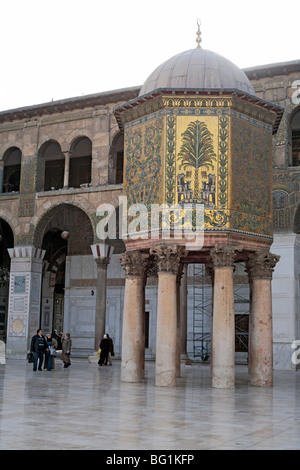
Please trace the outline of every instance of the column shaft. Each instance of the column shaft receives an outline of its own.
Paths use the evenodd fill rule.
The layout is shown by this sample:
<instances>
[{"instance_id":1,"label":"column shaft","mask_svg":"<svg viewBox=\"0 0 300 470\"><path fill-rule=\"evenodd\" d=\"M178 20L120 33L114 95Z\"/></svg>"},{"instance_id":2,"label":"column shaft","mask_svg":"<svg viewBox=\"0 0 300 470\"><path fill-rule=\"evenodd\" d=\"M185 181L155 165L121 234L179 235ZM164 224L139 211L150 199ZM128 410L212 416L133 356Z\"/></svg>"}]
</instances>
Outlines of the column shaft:
<instances>
[{"instance_id":1,"label":"column shaft","mask_svg":"<svg viewBox=\"0 0 300 470\"><path fill-rule=\"evenodd\" d=\"M94 346L96 352L98 349L102 338L105 333L106 317L106 300L107 278L107 266L109 262L107 258L100 258L96 259L97 267L97 279L96 300L95 323L95 342Z\"/></svg>"},{"instance_id":2,"label":"column shaft","mask_svg":"<svg viewBox=\"0 0 300 470\"><path fill-rule=\"evenodd\" d=\"M233 268L227 267L219 267L215 269L214 276L213 320L212 323L213 330L212 341L212 386L218 388L233 388L235 384L235 340L234 307Z\"/></svg>"},{"instance_id":3,"label":"column shaft","mask_svg":"<svg viewBox=\"0 0 300 470\"><path fill-rule=\"evenodd\" d=\"M249 368L250 382L252 385L267 386L271 386L273 381L273 345L272 322L272 316L271 281L268 279L253 279L252 286L252 307L250 315L249 335L250 337L250 351Z\"/></svg>"},{"instance_id":4,"label":"column shaft","mask_svg":"<svg viewBox=\"0 0 300 470\"><path fill-rule=\"evenodd\" d=\"M146 273L148 266L148 254L133 251L125 253L119 257L120 261L126 272L123 320L122 343L121 380L125 382L140 382L144 376L145 335L145 284Z\"/></svg>"},{"instance_id":5,"label":"column shaft","mask_svg":"<svg viewBox=\"0 0 300 470\"><path fill-rule=\"evenodd\" d=\"M176 351L177 329L177 289L176 274L161 272L158 275L158 296L157 319L156 352L156 385L161 386L170 386L175 385L176 375Z\"/></svg>"},{"instance_id":6,"label":"column shaft","mask_svg":"<svg viewBox=\"0 0 300 470\"><path fill-rule=\"evenodd\" d=\"M180 274L180 261L186 251L183 247L178 247L175 245L161 245L151 248L150 253L156 257L158 269L158 293L157 316L156 355L156 386L175 386L176 375L179 374L178 361L180 350L180 339L178 327L178 297L177 290L180 286L178 279L178 274Z\"/></svg>"},{"instance_id":7,"label":"column shaft","mask_svg":"<svg viewBox=\"0 0 300 470\"><path fill-rule=\"evenodd\" d=\"M65 151L67 152L63 152L65 157L64 177L64 182L63 186L64 188L68 188L69 186L69 172L70 160L70 156L71 152Z\"/></svg>"},{"instance_id":8,"label":"column shaft","mask_svg":"<svg viewBox=\"0 0 300 470\"><path fill-rule=\"evenodd\" d=\"M139 382L143 379L144 363L145 334L144 315L144 294L145 290L144 285L144 281L143 277L127 276L125 282L124 313L123 318L122 347L121 380L125 382Z\"/></svg>"},{"instance_id":9,"label":"column shaft","mask_svg":"<svg viewBox=\"0 0 300 470\"><path fill-rule=\"evenodd\" d=\"M213 306L212 331L212 364L211 368L212 374L212 386L218 388L234 388L235 384L235 332L234 299L233 266L237 253L242 247L226 246L218 245L210 251L214 269Z\"/></svg>"},{"instance_id":10,"label":"column shaft","mask_svg":"<svg viewBox=\"0 0 300 470\"><path fill-rule=\"evenodd\" d=\"M273 341L272 318L272 296L271 287L272 273L280 257L269 252L259 252L249 254L249 260L247 264L247 268L249 275L249 282L251 290L250 295L251 303L249 325L249 377L251 385L262 386L272 386L273 382Z\"/></svg>"}]
</instances>

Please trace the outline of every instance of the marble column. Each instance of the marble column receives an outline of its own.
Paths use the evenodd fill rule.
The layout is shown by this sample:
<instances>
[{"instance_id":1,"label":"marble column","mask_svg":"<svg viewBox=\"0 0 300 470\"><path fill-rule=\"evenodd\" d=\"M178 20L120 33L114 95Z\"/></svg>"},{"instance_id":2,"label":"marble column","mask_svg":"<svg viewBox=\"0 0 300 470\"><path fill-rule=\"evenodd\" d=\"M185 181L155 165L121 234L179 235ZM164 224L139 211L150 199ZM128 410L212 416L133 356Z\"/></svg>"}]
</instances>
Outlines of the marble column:
<instances>
[{"instance_id":1,"label":"marble column","mask_svg":"<svg viewBox=\"0 0 300 470\"><path fill-rule=\"evenodd\" d=\"M277 263L280 257L269 252L258 252L249 254L249 260L247 264L247 269L249 277L251 304L249 319L249 378L251 385L262 386L273 386L273 340L272 317L272 297L271 286L272 274Z\"/></svg>"},{"instance_id":2,"label":"marble column","mask_svg":"<svg viewBox=\"0 0 300 470\"><path fill-rule=\"evenodd\" d=\"M66 189L69 187L69 173L70 161L71 153L72 152L68 151L63 152L63 153L65 157L64 177L64 179L63 188Z\"/></svg>"},{"instance_id":3,"label":"marble column","mask_svg":"<svg viewBox=\"0 0 300 470\"><path fill-rule=\"evenodd\" d=\"M180 264L180 260L185 251L182 247L164 245L160 245L151 249L151 254L155 255L158 268L158 290L157 313L156 357L156 386L174 386L176 381L176 375L178 371L176 366L179 347L177 348L178 335L177 324L178 320L177 315L177 305L178 301L177 292L178 285L177 280L178 272Z\"/></svg>"},{"instance_id":4,"label":"marble column","mask_svg":"<svg viewBox=\"0 0 300 470\"><path fill-rule=\"evenodd\" d=\"M211 250L211 256L214 268L214 286L213 309L212 332L212 386L218 388L234 388L235 384L235 329L234 306L233 264L236 257L237 247L225 246L217 246Z\"/></svg>"},{"instance_id":5,"label":"marble column","mask_svg":"<svg viewBox=\"0 0 300 470\"><path fill-rule=\"evenodd\" d=\"M99 346L102 339L105 333L106 317L106 300L107 278L107 267L109 263L109 258L96 258L97 270L96 298L95 324L95 343L94 345L95 351L98 351Z\"/></svg>"},{"instance_id":6,"label":"marble column","mask_svg":"<svg viewBox=\"0 0 300 470\"><path fill-rule=\"evenodd\" d=\"M91 246L93 257L97 266L96 300L95 319L95 333L94 348L97 352L102 338L105 333L106 323L106 301L107 279L107 269L110 259L110 258L113 253L113 247L109 246L104 243L99 243Z\"/></svg>"},{"instance_id":7,"label":"marble column","mask_svg":"<svg viewBox=\"0 0 300 470\"><path fill-rule=\"evenodd\" d=\"M144 373L145 335L145 279L148 263L148 254L136 251L130 251L121 255L119 258L121 264L125 270L125 285L124 308L123 319L122 342L121 382L139 382L143 379Z\"/></svg>"}]
</instances>

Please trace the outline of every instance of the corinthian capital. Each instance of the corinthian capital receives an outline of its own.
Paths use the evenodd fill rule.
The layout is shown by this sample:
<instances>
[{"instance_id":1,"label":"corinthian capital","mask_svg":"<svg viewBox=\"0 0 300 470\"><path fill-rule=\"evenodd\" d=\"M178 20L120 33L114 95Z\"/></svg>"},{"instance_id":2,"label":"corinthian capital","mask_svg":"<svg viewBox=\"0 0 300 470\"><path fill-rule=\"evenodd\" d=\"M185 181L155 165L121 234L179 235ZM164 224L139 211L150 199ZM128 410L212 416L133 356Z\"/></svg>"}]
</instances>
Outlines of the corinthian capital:
<instances>
[{"instance_id":1,"label":"corinthian capital","mask_svg":"<svg viewBox=\"0 0 300 470\"><path fill-rule=\"evenodd\" d=\"M107 269L107 267L109 263L109 258L105 257L107 258L97 258L95 259L97 266L98 269L103 269L103 270Z\"/></svg>"},{"instance_id":2,"label":"corinthian capital","mask_svg":"<svg viewBox=\"0 0 300 470\"><path fill-rule=\"evenodd\" d=\"M129 251L119 256L119 260L122 266L125 270L126 277L127 276L145 277L148 266L148 262L149 256L147 253L143 253L138 251Z\"/></svg>"},{"instance_id":3,"label":"corinthian capital","mask_svg":"<svg viewBox=\"0 0 300 470\"><path fill-rule=\"evenodd\" d=\"M242 248L237 246L217 245L210 251L210 255L212 259L213 265L215 267L233 267L233 264L237 256L237 252L242 250Z\"/></svg>"},{"instance_id":4,"label":"corinthian capital","mask_svg":"<svg viewBox=\"0 0 300 470\"><path fill-rule=\"evenodd\" d=\"M156 257L159 272L168 272L177 275L179 270L180 262L181 258L185 255L186 251L184 247L179 247L176 245L161 245L154 247L149 252Z\"/></svg>"},{"instance_id":5,"label":"corinthian capital","mask_svg":"<svg viewBox=\"0 0 300 470\"><path fill-rule=\"evenodd\" d=\"M276 265L280 258L280 256L272 254L268 251L262 251L264 252L249 253L249 259L247 263L247 269L250 279L272 279L272 274Z\"/></svg>"}]
</instances>

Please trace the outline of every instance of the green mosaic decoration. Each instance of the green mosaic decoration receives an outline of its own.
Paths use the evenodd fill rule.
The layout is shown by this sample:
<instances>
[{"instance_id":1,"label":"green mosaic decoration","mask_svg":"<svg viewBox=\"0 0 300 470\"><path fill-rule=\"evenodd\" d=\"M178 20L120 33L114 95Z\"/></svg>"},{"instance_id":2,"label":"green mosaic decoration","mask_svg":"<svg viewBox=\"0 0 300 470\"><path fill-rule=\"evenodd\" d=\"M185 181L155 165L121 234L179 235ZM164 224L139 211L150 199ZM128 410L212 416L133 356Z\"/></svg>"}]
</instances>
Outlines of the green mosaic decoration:
<instances>
[{"instance_id":1,"label":"green mosaic decoration","mask_svg":"<svg viewBox=\"0 0 300 470\"><path fill-rule=\"evenodd\" d=\"M165 174L165 199L167 204L175 204L176 180L176 156L175 152L176 148L175 140L176 134L176 118L172 116L167 116L167 136L166 151Z\"/></svg>"},{"instance_id":2,"label":"green mosaic decoration","mask_svg":"<svg viewBox=\"0 0 300 470\"><path fill-rule=\"evenodd\" d=\"M163 120L160 118L153 122L143 126L143 125L128 130L125 136L125 155L126 159L125 174L125 188L129 206L137 203L143 204L149 209L151 204L159 203L159 191L161 183L161 178L160 173L162 165L161 151L162 143Z\"/></svg>"},{"instance_id":3,"label":"green mosaic decoration","mask_svg":"<svg viewBox=\"0 0 300 470\"><path fill-rule=\"evenodd\" d=\"M264 130L236 119L232 119L232 133L233 137L232 150L232 206L231 223L232 227L236 229L268 235L272 234L272 205L271 207L272 175L271 162L269 157L271 150L271 138L270 134Z\"/></svg>"},{"instance_id":4,"label":"green mosaic decoration","mask_svg":"<svg viewBox=\"0 0 300 470\"><path fill-rule=\"evenodd\" d=\"M218 197L219 207L225 208L228 204L228 152L229 124L229 120L228 116L221 116L219 119L219 158L218 162L219 166L218 171Z\"/></svg>"}]
</instances>

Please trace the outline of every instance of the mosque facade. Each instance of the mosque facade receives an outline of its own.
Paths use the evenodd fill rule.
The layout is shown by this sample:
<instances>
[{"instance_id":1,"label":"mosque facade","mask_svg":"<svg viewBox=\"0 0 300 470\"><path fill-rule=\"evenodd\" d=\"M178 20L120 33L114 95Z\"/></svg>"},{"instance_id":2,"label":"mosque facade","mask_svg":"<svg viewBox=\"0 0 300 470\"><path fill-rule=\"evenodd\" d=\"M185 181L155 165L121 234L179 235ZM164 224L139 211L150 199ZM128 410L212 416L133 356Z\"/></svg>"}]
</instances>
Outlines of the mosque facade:
<instances>
[{"instance_id":1,"label":"mosque facade","mask_svg":"<svg viewBox=\"0 0 300 470\"><path fill-rule=\"evenodd\" d=\"M270 333L273 352L272 367L276 369L296 369L297 365L292 360L293 342L299 338L300 168L300 61L272 64L240 70L224 58L198 47L178 55L158 67L142 86L117 90L4 111L0 115L0 336L6 344L6 358L24 359L32 336L40 326L46 334L54 330L68 332L72 336L74 356L92 358L105 331L114 339L116 358L137 353L132 344L130 352L127 345L137 333L126 319L139 303L143 316L143 354L146 359L155 360L159 352L161 320L157 313L162 307L159 288L159 263L155 246L145 244L143 239L124 240L122 213L132 205L200 203L204 205L205 240L210 240L210 250L220 243L242 245L233 275L234 328L233 349L235 362L249 363L251 320L250 315L252 297L247 254L258 248L274 255L271 262L272 286ZM214 290L208 257L181 255L180 304L177 312L180 325L180 353L182 361L212 361L212 318ZM144 297L136 301L137 281L133 286L132 275L144 262L145 249L153 254L146 277L140 276ZM205 160L192 160L186 149L191 133L206 144ZM133 271L133 252L141 253ZM108 227L113 231L104 240ZM129 294L128 274L132 281Z\"/></svg>"}]
</instances>

